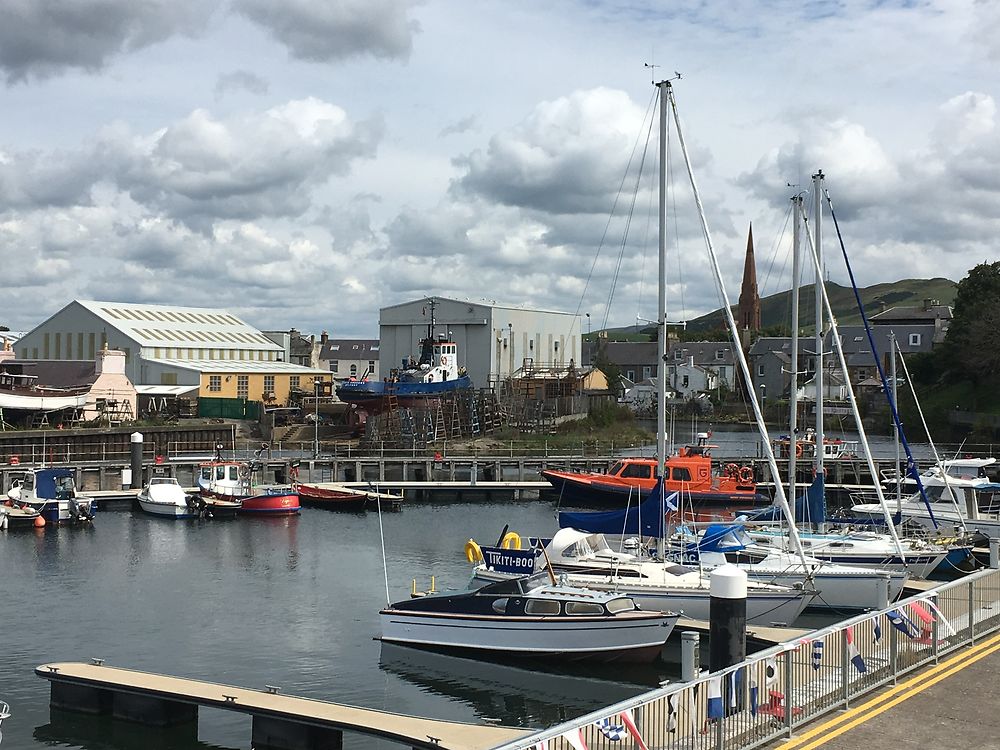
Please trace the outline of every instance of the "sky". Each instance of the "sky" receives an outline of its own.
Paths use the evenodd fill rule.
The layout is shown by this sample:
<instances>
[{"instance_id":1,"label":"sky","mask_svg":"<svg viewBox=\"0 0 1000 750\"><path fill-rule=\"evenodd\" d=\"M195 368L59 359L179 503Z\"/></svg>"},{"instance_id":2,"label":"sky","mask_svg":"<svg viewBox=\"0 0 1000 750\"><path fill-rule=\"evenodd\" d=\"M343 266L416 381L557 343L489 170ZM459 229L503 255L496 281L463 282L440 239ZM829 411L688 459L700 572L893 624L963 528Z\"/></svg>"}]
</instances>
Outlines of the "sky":
<instances>
[{"instance_id":1,"label":"sky","mask_svg":"<svg viewBox=\"0 0 1000 750\"><path fill-rule=\"evenodd\" d=\"M752 221L762 296L790 285L790 196L811 189L810 176L821 168L860 286L907 278L963 278L975 264L1000 258L1000 135L996 111L1000 40L1000 4L992 0L569 1L243 0L4 0L0 12L0 239L5 284L2 324L27 331L76 298L224 308L261 329L376 337L379 307L436 295L590 314L592 328L657 317L656 136L650 126L653 80L672 76L678 110L728 295L738 298L748 228ZM721 302L672 125L667 216L667 319L682 320L716 309ZM822 230L827 277L844 284L846 274L828 215Z\"/></svg>"}]
</instances>

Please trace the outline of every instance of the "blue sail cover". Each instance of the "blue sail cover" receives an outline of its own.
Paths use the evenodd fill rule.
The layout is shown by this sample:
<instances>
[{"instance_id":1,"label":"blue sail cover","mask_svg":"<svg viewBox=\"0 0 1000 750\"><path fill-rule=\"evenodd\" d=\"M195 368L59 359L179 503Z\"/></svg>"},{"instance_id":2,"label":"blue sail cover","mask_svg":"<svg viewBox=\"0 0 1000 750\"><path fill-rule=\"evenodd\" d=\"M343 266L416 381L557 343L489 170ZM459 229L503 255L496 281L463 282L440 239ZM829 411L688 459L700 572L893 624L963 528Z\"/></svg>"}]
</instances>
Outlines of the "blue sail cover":
<instances>
[{"instance_id":1,"label":"blue sail cover","mask_svg":"<svg viewBox=\"0 0 1000 750\"><path fill-rule=\"evenodd\" d=\"M794 502L794 514L797 522L817 523L824 523L826 519L825 484L823 475L817 475L804 494L796 498ZM747 515L748 519L754 521L785 521L779 507L773 505L764 509Z\"/></svg>"},{"instance_id":2,"label":"blue sail cover","mask_svg":"<svg viewBox=\"0 0 1000 750\"><path fill-rule=\"evenodd\" d=\"M654 488L646 500L637 506L620 511L576 512L560 512L558 520L560 528L572 528L591 533L620 534L628 534L661 538L665 532L664 519L666 513L677 509L677 492L664 496L662 479Z\"/></svg>"}]
</instances>

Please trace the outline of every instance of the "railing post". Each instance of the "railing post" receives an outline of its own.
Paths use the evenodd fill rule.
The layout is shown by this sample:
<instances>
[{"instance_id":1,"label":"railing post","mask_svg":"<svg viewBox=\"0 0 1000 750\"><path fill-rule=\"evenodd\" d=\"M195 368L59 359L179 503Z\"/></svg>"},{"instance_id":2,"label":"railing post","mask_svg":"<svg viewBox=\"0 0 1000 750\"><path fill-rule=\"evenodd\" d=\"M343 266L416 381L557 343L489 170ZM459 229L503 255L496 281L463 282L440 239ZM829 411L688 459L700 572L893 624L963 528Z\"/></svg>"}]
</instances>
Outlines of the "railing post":
<instances>
[{"instance_id":1,"label":"railing post","mask_svg":"<svg viewBox=\"0 0 1000 750\"><path fill-rule=\"evenodd\" d=\"M893 686L897 684L898 666L898 630L894 627L889 627L890 655L890 659L892 667Z\"/></svg>"},{"instance_id":2,"label":"railing post","mask_svg":"<svg viewBox=\"0 0 1000 750\"><path fill-rule=\"evenodd\" d=\"M840 631L841 639L841 667L842 693L844 709L849 708L850 699L849 692L848 667L851 663L850 661L847 637L847 628L845 627Z\"/></svg>"},{"instance_id":3,"label":"railing post","mask_svg":"<svg viewBox=\"0 0 1000 750\"><path fill-rule=\"evenodd\" d=\"M790 739L793 735L792 721L793 723L793 705L792 696L793 686L792 651L787 651L783 653L784 659L784 717L787 735Z\"/></svg>"},{"instance_id":4,"label":"railing post","mask_svg":"<svg viewBox=\"0 0 1000 750\"><path fill-rule=\"evenodd\" d=\"M968 591L968 612L970 631L970 644L975 644L976 631L975 626L974 593L973 582L967 583Z\"/></svg>"},{"instance_id":5,"label":"railing post","mask_svg":"<svg viewBox=\"0 0 1000 750\"><path fill-rule=\"evenodd\" d=\"M932 621L931 629L932 633L933 645L932 649L935 666L939 660L939 616L935 616ZM935 609L939 609L936 595L934 598Z\"/></svg>"}]
</instances>

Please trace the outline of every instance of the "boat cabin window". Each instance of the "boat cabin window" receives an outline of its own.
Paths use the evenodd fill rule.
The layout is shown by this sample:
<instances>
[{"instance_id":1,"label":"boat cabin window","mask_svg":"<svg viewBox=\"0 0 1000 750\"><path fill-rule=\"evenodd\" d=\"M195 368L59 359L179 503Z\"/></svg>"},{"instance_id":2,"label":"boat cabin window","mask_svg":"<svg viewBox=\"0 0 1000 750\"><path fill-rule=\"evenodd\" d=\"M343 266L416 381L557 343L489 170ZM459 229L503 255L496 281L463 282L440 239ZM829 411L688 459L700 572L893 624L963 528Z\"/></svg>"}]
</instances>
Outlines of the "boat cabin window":
<instances>
[{"instance_id":1,"label":"boat cabin window","mask_svg":"<svg viewBox=\"0 0 1000 750\"><path fill-rule=\"evenodd\" d=\"M576 616L592 616L604 614L604 607L598 603L588 602L566 602L566 614Z\"/></svg>"},{"instance_id":2,"label":"boat cabin window","mask_svg":"<svg viewBox=\"0 0 1000 750\"><path fill-rule=\"evenodd\" d=\"M218 480L224 480L225 478L226 466L217 466L215 469L215 478Z\"/></svg>"},{"instance_id":3,"label":"boat cabin window","mask_svg":"<svg viewBox=\"0 0 1000 750\"><path fill-rule=\"evenodd\" d=\"M496 599L492 604L492 608L496 613L501 614L505 614L508 602L508 598L504 598Z\"/></svg>"},{"instance_id":4,"label":"boat cabin window","mask_svg":"<svg viewBox=\"0 0 1000 750\"><path fill-rule=\"evenodd\" d=\"M26 473L24 477L21 487L25 490L30 491L34 489L34 475L31 473Z\"/></svg>"},{"instance_id":5,"label":"boat cabin window","mask_svg":"<svg viewBox=\"0 0 1000 750\"><path fill-rule=\"evenodd\" d=\"M57 492L72 492L75 488L74 478L68 474L64 476L55 477L55 487Z\"/></svg>"},{"instance_id":6,"label":"boat cabin window","mask_svg":"<svg viewBox=\"0 0 1000 750\"><path fill-rule=\"evenodd\" d=\"M651 478L652 474L652 466L641 464L628 464L619 476L631 478Z\"/></svg>"},{"instance_id":7,"label":"boat cabin window","mask_svg":"<svg viewBox=\"0 0 1000 750\"><path fill-rule=\"evenodd\" d=\"M634 600L630 598L622 597L611 600L607 604L607 610L612 614L625 611L631 611L637 609Z\"/></svg>"},{"instance_id":8,"label":"boat cabin window","mask_svg":"<svg viewBox=\"0 0 1000 750\"><path fill-rule=\"evenodd\" d=\"M212 476L212 467L208 466L201 467L201 478L207 480L211 480Z\"/></svg>"},{"instance_id":9,"label":"boat cabin window","mask_svg":"<svg viewBox=\"0 0 1000 750\"><path fill-rule=\"evenodd\" d=\"M691 481L690 470L686 467L671 467L671 478L675 481Z\"/></svg>"},{"instance_id":10,"label":"boat cabin window","mask_svg":"<svg viewBox=\"0 0 1000 750\"><path fill-rule=\"evenodd\" d=\"M611 467L608 472L609 475L618 475L621 471L623 467L623 462L615 462Z\"/></svg>"},{"instance_id":11,"label":"boat cabin window","mask_svg":"<svg viewBox=\"0 0 1000 750\"><path fill-rule=\"evenodd\" d=\"M560 612L560 605L558 601L541 599L529 599L525 605L525 614L530 615L558 615Z\"/></svg>"}]
</instances>

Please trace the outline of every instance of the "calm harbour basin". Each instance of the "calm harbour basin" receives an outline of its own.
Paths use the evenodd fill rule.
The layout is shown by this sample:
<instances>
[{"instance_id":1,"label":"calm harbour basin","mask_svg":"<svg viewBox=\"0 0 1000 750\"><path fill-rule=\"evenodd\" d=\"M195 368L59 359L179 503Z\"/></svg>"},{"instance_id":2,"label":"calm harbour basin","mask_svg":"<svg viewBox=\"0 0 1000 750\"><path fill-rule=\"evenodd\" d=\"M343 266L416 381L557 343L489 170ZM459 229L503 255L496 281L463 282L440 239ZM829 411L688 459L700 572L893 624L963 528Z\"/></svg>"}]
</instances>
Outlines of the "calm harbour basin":
<instances>
[{"instance_id":1,"label":"calm harbour basin","mask_svg":"<svg viewBox=\"0 0 1000 750\"><path fill-rule=\"evenodd\" d=\"M105 659L106 664L255 688L278 684L283 693L433 718L529 727L551 724L641 692L676 674L676 666L595 665L564 667L478 661L379 643L379 611L386 599L378 515L331 512L306 508L299 517L171 522L128 510L102 510L91 527L9 531L0 536L0 557L3 567L3 658L0 662L0 698L11 705L12 716L3 723L2 748L66 747L90 750L148 748L151 736L162 731L96 717L49 711L49 683L35 676L33 669L45 662ZM469 537L494 542L506 523L523 534L549 532L556 527L555 505L545 501L452 502L429 499L382 516L391 600L408 597L412 578L423 591L435 574L438 588L464 588L471 574L462 547ZM251 719L246 715L202 708L197 739L171 738L170 748L249 748ZM345 746L371 746L373 739L345 733Z\"/></svg>"}]
</instances>

